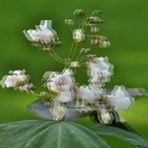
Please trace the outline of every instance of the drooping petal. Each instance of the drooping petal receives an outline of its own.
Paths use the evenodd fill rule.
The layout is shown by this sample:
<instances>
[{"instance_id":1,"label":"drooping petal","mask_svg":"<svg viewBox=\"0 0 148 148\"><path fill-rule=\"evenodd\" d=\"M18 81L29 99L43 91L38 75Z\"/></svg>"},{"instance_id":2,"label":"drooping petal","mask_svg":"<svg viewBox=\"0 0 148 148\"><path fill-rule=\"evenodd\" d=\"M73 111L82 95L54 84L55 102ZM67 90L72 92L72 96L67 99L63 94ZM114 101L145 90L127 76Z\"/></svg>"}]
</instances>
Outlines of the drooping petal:
<instances>
[{"instance_id":1,"label":"drooping petal","mask_svg":"<svg viewBox=\"0 0 148 148\"><path fill-rule=\"evenodd\" d=\"M97 98L96 97L94 93L89 87L90 86L79 86L81 87L77 88L77 97L82 100L89 101L93 101Z\"/></svg>"},{"instance_id":2,"label":"drooping petal","mask_svg":"<svg viewBox=\"0 0 148 148\"><path fill-rule=\"evenodd\" d=\"M128 92L126 90L123 86L116 86L111 93L111 95L107 95L107 100L110 105L114 107L114 110L125 110L127 109L133 104L134 100L133 98L129 96Z\"/></svg>"}]
</instances>

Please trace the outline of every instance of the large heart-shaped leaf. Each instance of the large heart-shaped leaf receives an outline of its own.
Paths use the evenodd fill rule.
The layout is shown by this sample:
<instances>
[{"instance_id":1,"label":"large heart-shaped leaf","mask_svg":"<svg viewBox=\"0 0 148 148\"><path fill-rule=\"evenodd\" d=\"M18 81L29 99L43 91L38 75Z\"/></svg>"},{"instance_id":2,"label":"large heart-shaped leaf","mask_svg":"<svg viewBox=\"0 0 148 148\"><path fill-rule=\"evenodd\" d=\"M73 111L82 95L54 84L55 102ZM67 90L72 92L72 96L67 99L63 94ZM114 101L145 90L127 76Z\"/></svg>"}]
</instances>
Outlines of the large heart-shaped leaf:
<instances>
[{"instance_id":1,"label":"large heart-shaped leaf","mask_svg":"<svg viewBox=\"0 0 148 148\"><path fill-rule=\"evenodd\" d=\"M125 130L123 130L119 128L109 126L99 125L101 124L97 124L93 126L95 127L94 128L97 133L101 135L105 135L112 136L119 138L129 143L137 146L148 147L148 141L146 140L134 133L129 132Z\"/></svg>"},{"instance_id":2,"label":"large heart-shaped leaf","mask_svg":"<svg viewBox=\"0 0 148 148\"><path fill-rule=\"evenodd\" d=\"M99 136L92 131L91 131L87 128L80 125L76 123L71 122L67 122L61 121L63 122L57 122L45 120L41 121L31 120L26 120L28 121L23 121L4 124L0 124L0 148L88 148L92 147L93 148L107 148L109 147L106 142L102 140Z\"/></svg>"}]
</instances>

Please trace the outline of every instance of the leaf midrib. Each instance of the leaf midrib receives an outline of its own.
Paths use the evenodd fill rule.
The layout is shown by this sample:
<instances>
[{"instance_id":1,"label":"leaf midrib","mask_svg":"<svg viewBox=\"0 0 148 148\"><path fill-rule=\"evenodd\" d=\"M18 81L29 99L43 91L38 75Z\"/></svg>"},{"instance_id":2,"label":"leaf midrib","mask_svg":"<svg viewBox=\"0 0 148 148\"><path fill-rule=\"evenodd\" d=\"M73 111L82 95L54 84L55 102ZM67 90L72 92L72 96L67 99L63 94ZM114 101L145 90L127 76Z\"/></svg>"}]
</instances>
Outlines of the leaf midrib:
<instances>
[{"instance_id":1,"label":"leaf midrib","mask_svg":"<svg viewBox=\"0 0 148 148\"><path fill-rule=\"evenodd\" d=\"M61 144L60 138L61 140L60 136L61 138L61 124L59 124L58 131L58 137L57 144L57 148L60 148L60 142Z\"/></svg>"}]
</instances>

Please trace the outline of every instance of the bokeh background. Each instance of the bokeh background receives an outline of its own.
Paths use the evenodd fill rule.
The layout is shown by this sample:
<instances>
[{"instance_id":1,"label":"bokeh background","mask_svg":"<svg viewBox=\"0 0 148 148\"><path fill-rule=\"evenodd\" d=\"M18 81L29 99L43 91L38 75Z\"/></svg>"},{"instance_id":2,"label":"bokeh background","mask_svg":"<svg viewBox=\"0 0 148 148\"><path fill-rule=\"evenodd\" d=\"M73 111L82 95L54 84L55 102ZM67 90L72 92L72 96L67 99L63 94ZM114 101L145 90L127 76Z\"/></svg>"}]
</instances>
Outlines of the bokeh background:
<instances>
[{"instance_id":1,"label":"bokeh background","mask_svg":"<svg viewBox=\"0 0 148 148\"><path fill-rule=\"evenodd\" d=\"M79 0L72 1L68 0L27 0L23 1L15 0L12 1L8 0L0 0L0 53L0 77L8 73L9 70L20 69L26 69L28 73L32 76L32 81L37 87L40 86L43 73L47 70L62 70L62 65L53 61L50 56L31 46L24 36L22 32L25 29L33 28L35 24L39 24L40 20L45 19L53 19L53 28L58 32L63 44L61 48L56 51L62 58L68 50L71 44L71 34L68 27L64 25L64 18L71 18L73 10L77 8L82 8L89 14L95 9L101 9L104 13L100 16L106 21L101 27L101 33L107 36L110 40L112 44L111 48L102 50L96 48L96 52L100 55L108 56L111 63L115 64L114 73L110 83L106 86L111 87L118 84L127 86L125 87L145 87L148 91L148 16L148 0ZM0 88L0 122L16 121L26 119L38 119L28 111L25 106L37 98L10 90L4 90ZM128 122L139 134L148 139L148 97L141 97L131 109L123 113ZM127 144L119 140L110 138L106 138L113 148L118 148L120 146L132 148L133 146ZM80 74L77 79L82 83L86 81Z\"/></svg>"}]
</instances>

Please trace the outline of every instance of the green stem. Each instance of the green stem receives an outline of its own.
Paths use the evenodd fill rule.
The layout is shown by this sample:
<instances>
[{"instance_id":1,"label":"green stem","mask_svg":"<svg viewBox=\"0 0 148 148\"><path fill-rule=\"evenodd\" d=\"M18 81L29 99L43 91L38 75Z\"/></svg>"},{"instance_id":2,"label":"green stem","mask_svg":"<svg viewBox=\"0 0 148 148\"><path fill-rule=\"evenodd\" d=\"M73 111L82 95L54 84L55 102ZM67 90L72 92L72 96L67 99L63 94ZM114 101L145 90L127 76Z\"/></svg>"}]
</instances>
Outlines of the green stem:
<instances>
[{"instance_id":1,"label":"green stem","mask_svg":"<svg viewBox=\"0 0 148 148\"><path fill-rule=\"evenodd\" d=\"M74 59L75 55L78 45L78 43L76 43L73 53L72 57L72 61Z\"/></svg>"},{"instance_id":2,"label":"green stem","mask_svg":"<svg viewBox=\"0 0 148 148\"><path fill-rule=\"evenodd\" d=\"M29 93L34 96L39 97L40 97L40 95L31 90Z\"/></svg>"},{"instance_id":3,"label":"green stem","mask_svg":"<svg viewBox=\"0 0 148 148\"><path fill-rule=\"evenodd\" d=\"M64 62L64 60L54 51L52 51L55 57L58 59L62 62Z\"/></svg>"},{"instance_id":4,"label":"green stem","mask_svg":"<svg viewBox=\"0 0 148 148\"><path fill-rule=\"evenodd\" d=\"M71 58L71 55L75 42L73 42L70 49L68 56L68 58Z\"/></svg>"},{"instance_id":5,"label":"green stem","mask_svg":"<svg viewBox=\"0 0 148 148\"><path fill-rule=\"evenodd\" d=\"M85 106L69 106L66 108L86 108L97 109L95 107Z\"/></svg>"},{"instance_id":6,"label":"green stem","mask_svg":"<svg viewBox=\"0 0 148 148\"><path fill-rule=\"evenodd\" d=\"M54 59L58 62L62 64L65 64L61 61L50 52L49 53L53 59Z\"/></svg>"}]
</instances>

